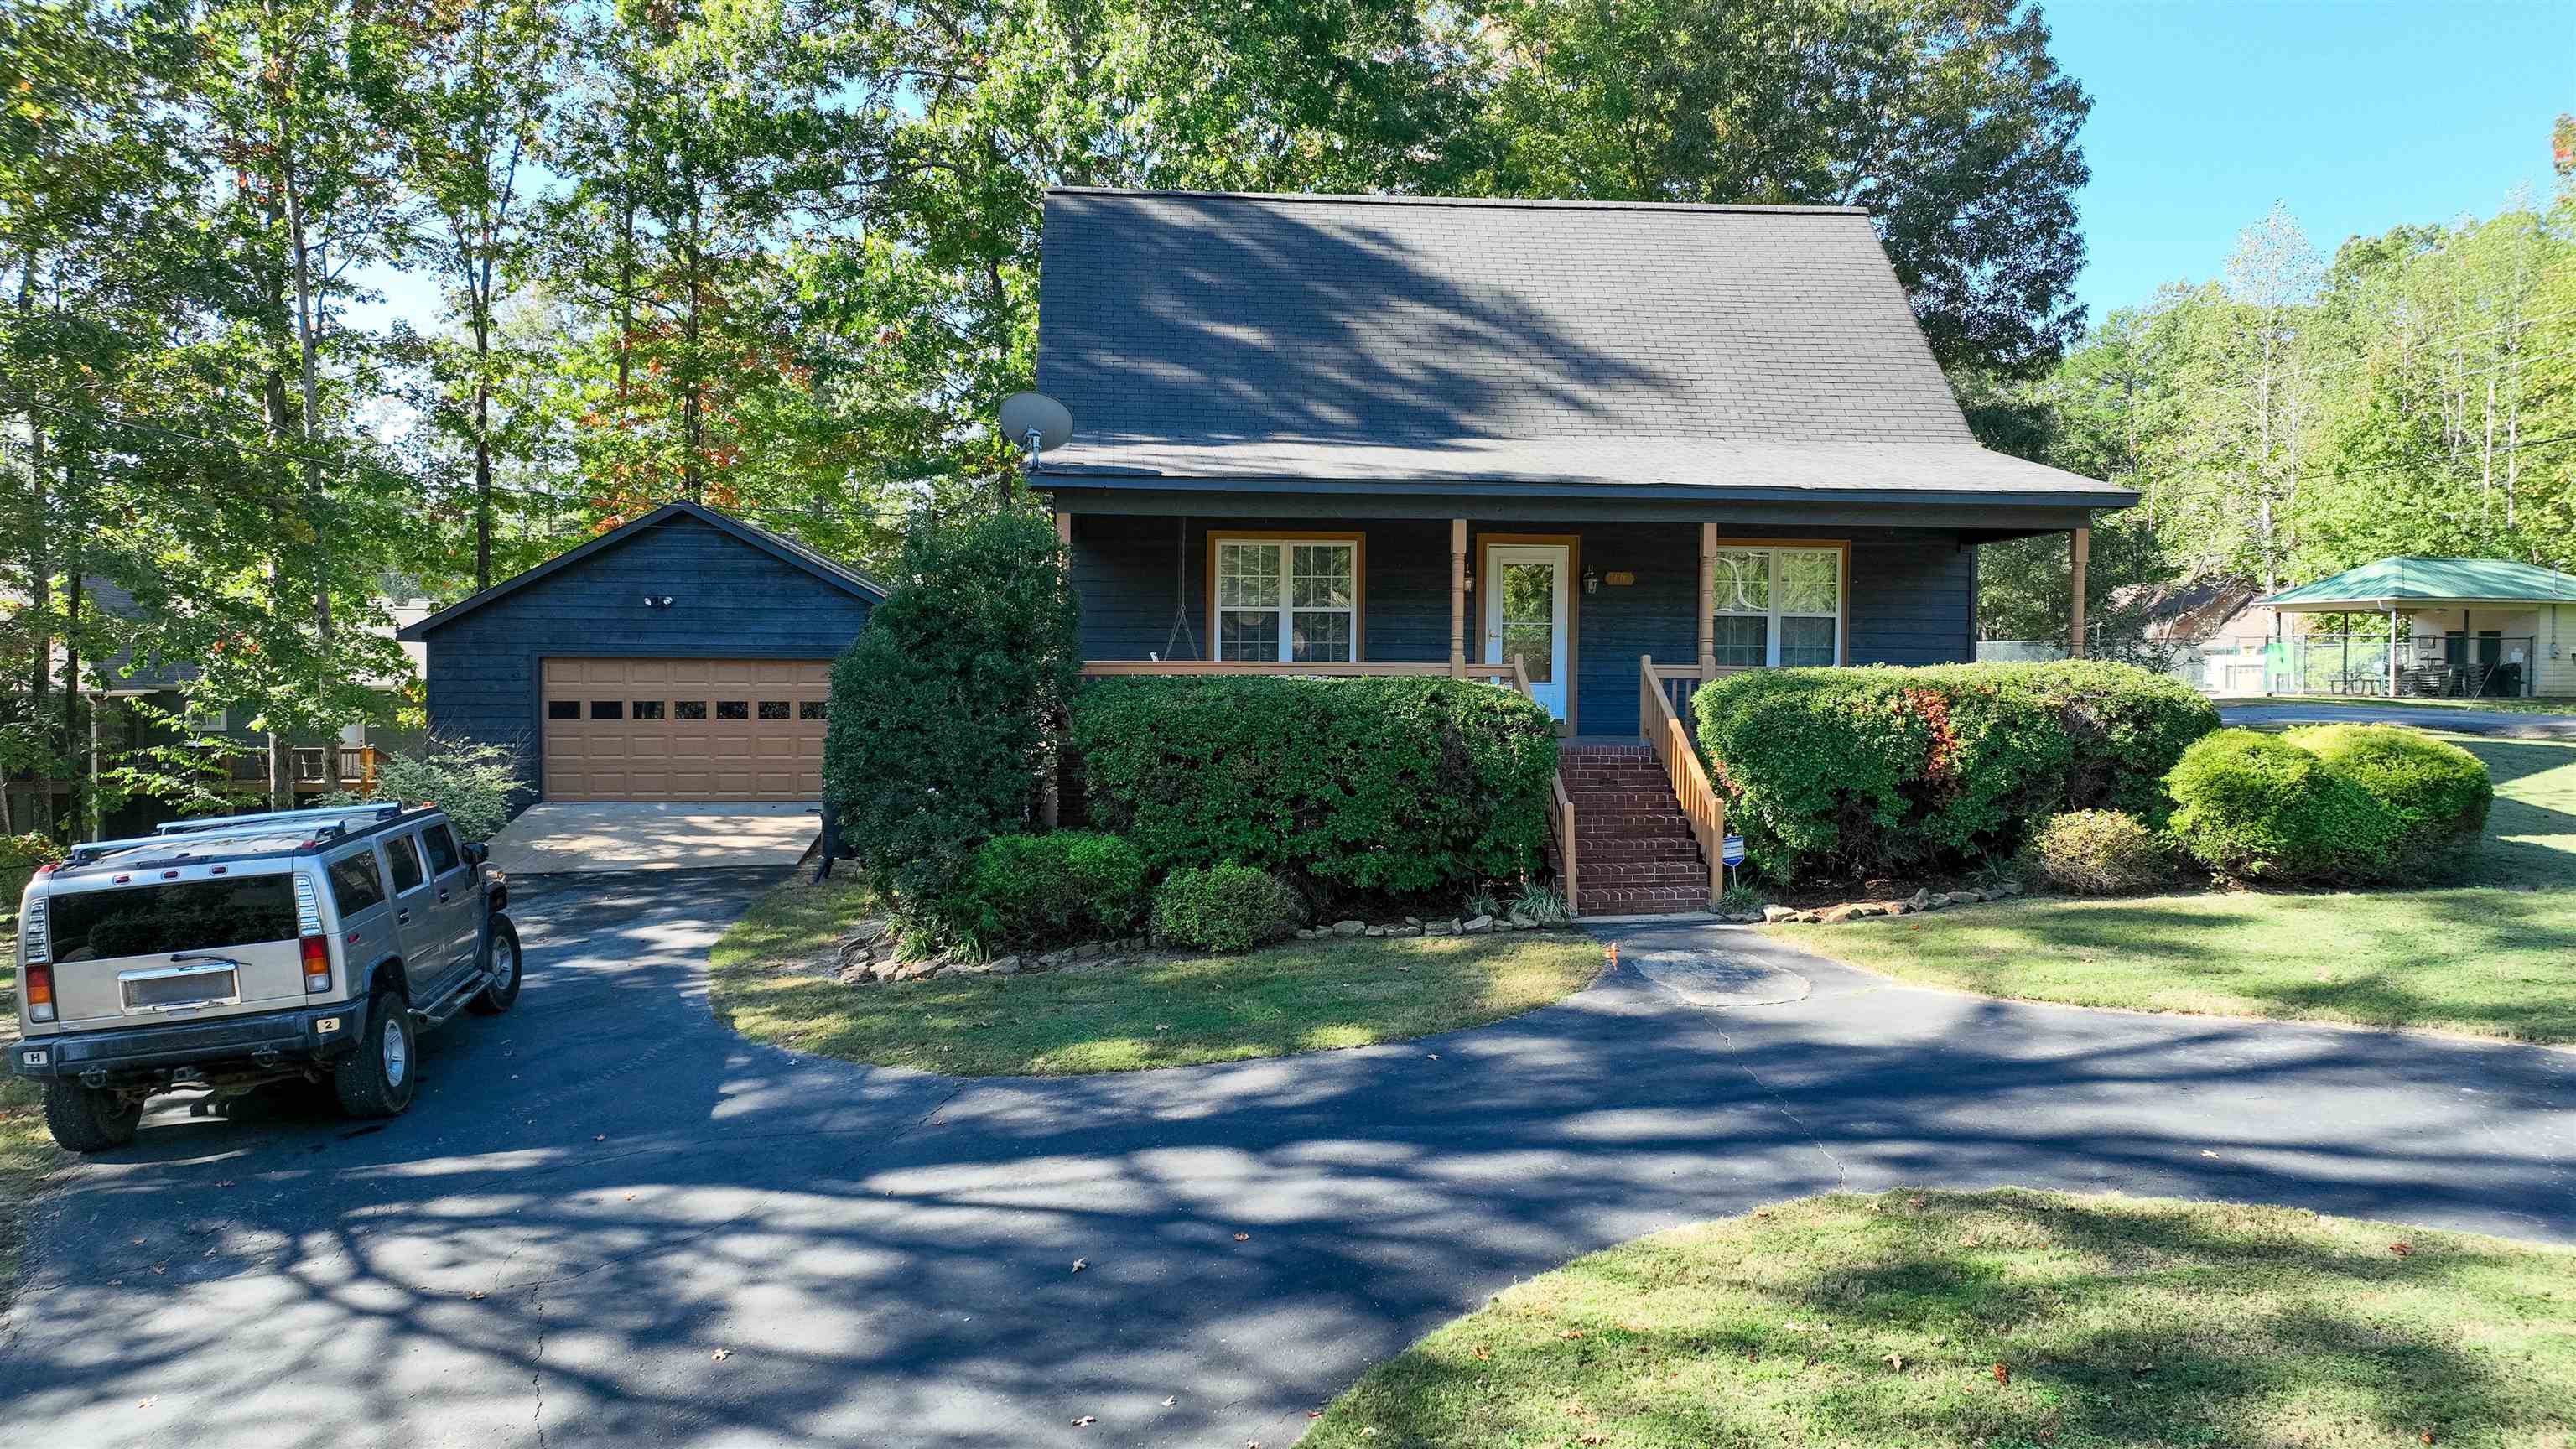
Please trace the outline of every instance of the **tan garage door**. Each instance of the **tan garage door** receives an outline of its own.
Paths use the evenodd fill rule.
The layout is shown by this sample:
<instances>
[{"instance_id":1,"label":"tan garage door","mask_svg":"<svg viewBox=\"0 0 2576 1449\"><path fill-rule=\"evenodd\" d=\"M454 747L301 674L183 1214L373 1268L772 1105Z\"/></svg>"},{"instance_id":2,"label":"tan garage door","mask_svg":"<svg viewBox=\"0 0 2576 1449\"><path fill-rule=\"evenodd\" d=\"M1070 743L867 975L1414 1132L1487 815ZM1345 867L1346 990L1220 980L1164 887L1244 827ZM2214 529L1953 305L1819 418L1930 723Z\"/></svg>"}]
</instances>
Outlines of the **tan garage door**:
<instances>
[{"instance_id":1,"label":"tan garage door","mask_svg":"<svg viewBox=\"0 0 2576 1449\"><path fill-rule=\"evenodd\" d=\"M543 664L544 795L556 801L675 800L803 801L821 798L820 774L830 667L829 661L652 659L548 659Z\"/></svg>"}]
</instances>

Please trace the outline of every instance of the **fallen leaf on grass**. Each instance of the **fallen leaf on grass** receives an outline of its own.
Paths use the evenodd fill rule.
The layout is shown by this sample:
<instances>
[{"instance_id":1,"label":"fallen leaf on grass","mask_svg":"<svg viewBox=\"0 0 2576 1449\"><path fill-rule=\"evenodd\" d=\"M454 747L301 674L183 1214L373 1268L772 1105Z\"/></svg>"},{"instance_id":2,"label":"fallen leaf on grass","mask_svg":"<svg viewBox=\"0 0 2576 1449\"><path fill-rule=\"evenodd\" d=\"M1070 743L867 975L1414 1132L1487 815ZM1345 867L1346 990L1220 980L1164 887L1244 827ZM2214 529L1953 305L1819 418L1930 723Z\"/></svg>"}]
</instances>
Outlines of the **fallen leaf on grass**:
<instances>
[{"instance_id":1,"label":"fallen leaf on grass","mask_svg":"<svg viewBox=\"0 0 2576 1449\"><path fill-rule=\"evenodd\" d=\"M1884 1360L1893 1372L1902 1373L1907 1362L1900 1354L1891 1353L1884 1356Z\"/></svg>"},{"instance_id":2,"label":"fallen leaf on grass","mask_svg":"<svg viewBox=\"0 0 2576 1449\"><path fill-rule=\"evenodd\" d=\"M1480 1344L1473 1349L1473 1357L1480 1361L1490 1361L1490 1355L1488 1346Z\"/></svg>"},{"instance_id":3,"label":"fallen leaf on grass","mask_svg":"<svg viewBox=\"0 0 2576 1449\"><path fill-rule=\"evenodd\" d=\"M2389 1244L2389 1250L2395 1255L2401 1257L2410 1256L2414 1250L2409 1242L2400 1241Z\"/></svg>"},{"instance_id":4,"label":"fallen leaf on grass","mask_svg":"<svg viewBox=\"0 0 2576 1449\"><path fill-rule=\"evenodd\" d=\"M1991 1373L1994 1380L1999 1386L2007 1385L2009 1380L2009 1370L2003 1362L1997 1361L1992 1366Z\"/></svg>"},{"instance_id":5,"label":"fallen leaf on grass","mask_svg":"<svg viewBox=\"0 0 2576 1449\"><path fill-rule=\"evenodd\" d=\"M1566 1330L1559 1332L1558 1338L1565 1340L1578 1340L1585 1336L1580 1330Z\"/></svg>"}]
</instances>

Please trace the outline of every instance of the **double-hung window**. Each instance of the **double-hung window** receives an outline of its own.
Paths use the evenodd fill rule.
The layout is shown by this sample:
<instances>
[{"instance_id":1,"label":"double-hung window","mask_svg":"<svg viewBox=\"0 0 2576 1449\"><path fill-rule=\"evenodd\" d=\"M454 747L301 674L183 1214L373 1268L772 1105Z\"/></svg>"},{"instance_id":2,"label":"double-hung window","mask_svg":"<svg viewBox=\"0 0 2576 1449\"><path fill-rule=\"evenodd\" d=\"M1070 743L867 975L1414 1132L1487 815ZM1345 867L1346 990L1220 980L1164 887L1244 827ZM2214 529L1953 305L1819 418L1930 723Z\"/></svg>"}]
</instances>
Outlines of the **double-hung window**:
<instances>
[{"instance_id":1,"label":"double-hung window","mask_svg":"<svg viewBox=\"0 0 2576 1449\"><path fill-rule=\"evenodd\" d=\"M1722 667L1829 666L1842 662L1841 616L1844 551L1835 547L1732 546L1719 549L1714 560L1713 588L1715 663Z\"/></svg>"},{"instance_id":2,"label":"double-hung window","mask_svg":"<svg viewBox=\"0 0 2576 1449\"><path fill-rule=\"evenodd\" d=\"M1225 538L1214 539L1215 638L1219 660L1294 663L1356 662L1359 630L1359 545L1355 540Z\"/></svg>"}]
</instances>

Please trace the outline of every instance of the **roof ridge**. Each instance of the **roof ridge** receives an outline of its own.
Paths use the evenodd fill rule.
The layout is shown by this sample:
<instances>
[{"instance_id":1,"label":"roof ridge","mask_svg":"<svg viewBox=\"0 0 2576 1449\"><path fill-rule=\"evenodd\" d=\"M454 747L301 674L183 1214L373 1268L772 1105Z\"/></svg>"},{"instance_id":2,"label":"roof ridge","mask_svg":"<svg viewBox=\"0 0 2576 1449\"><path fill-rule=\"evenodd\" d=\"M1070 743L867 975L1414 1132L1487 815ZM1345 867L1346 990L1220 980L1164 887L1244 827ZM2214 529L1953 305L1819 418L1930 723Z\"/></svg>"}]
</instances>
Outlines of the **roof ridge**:
<instances>
[{"instance_id":1,"label":"roof ridge","mask_svg":"<svg viewBox=\"0 0 2576 1449\"><path fill-rule=\"evenodd\" d=\"M1345 204L1479 208L1508 208L1818 216L1870 216L1866 207L1836 204L1654 202L1575 198L1458 197L1372 193L1288 193L1058 185L1045 188L1045 195L1061 195L1288 204Z\"/></svg>"}]
</instances>

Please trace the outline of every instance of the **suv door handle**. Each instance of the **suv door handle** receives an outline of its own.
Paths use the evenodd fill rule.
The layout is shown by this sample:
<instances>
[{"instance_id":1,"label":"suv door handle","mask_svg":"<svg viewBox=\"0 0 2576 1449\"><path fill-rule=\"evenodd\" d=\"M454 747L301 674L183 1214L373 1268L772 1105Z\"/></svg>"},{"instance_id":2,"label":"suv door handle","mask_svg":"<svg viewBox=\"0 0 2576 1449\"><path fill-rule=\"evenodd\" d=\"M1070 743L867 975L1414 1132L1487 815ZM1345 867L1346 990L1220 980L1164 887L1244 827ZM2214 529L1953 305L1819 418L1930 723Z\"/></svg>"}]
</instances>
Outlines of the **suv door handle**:
<instances>
[{"instance_id":1,"label":"suv door handle","mask_svg":"<svg viewBox=\"0 0 2576 1449\"><path fill-rule=\"evenodd\" d=\"M396 912L395 918L398 924L408 924L412 918L409 910L400 910Z\"/></svg>"},{"instance_id":2,"label":"suv door handle","mask_svg":"<svg viewBox=\"0 0 2576 1449\"><path fill-rule=\"evenodd\" d=\"M442 889L437 892L437 901L443 904L448 902L450 898L449 891Z\"/></svg>"}]
</instances>

